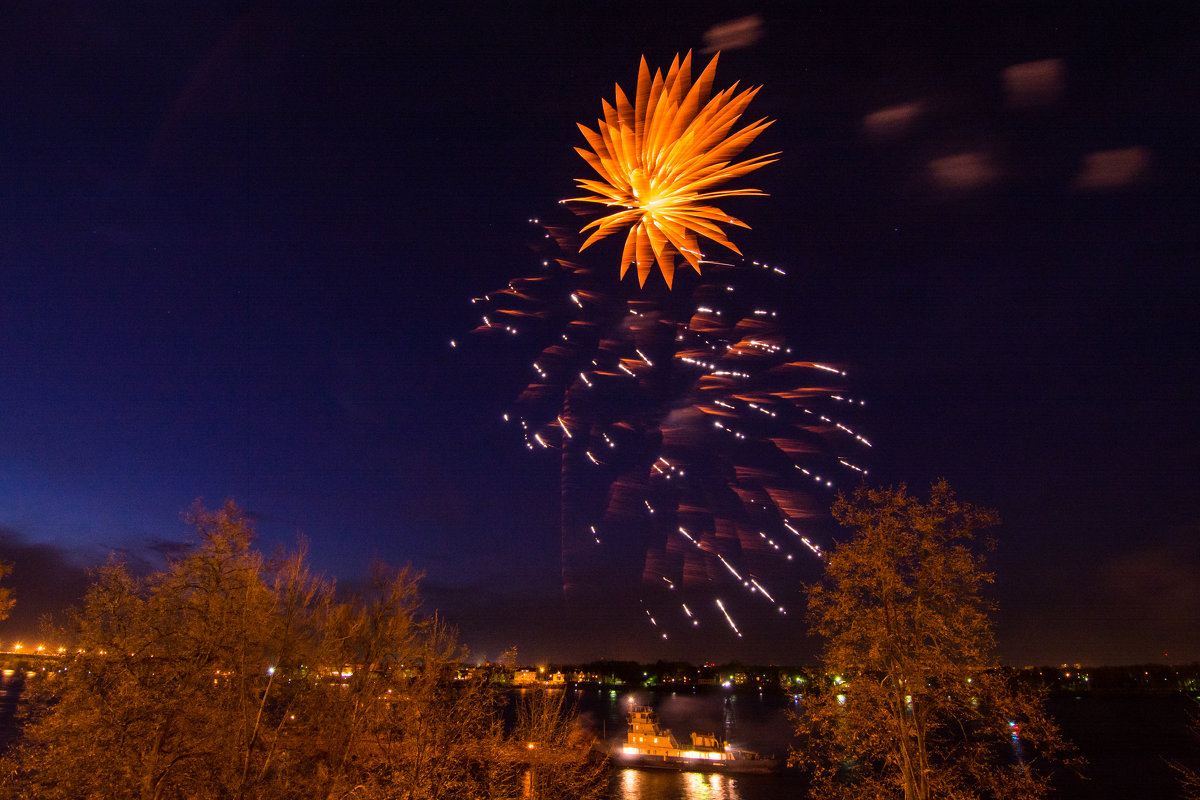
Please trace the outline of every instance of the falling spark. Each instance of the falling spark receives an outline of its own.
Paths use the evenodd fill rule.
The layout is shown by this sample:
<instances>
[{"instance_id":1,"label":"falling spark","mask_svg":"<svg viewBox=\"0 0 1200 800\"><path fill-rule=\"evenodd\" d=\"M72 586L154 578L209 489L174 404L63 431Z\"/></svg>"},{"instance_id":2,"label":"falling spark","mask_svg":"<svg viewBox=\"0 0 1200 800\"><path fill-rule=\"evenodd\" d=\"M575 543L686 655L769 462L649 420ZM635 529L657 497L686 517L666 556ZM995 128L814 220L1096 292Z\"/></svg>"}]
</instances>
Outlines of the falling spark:
<instances>
[{"instance_id":1,"label":"falling spark","mask_svg":"<svg viewBox=\"0 0 1200 800\"><path fill-rule=\"evenodd\" d=\"M751 578L750 582L758 591L762 592L764 596L773 603L776 602L774 597L755 579Z\"/></svg>"},{"instance_id":2,"label":"falling spark","mask_svg":"<svg viewBox=\"0 0 1200 800\"><path fill-rule=\"evenodd\" d=\"M743 636L731 616L729 614L721 600L718 597L715 602L727 621L729 625L736 635L740 638Z\"/></svg>"},{"instance_id":3,"label":"falling spark","mask_svg":"<svg viewBox=\"0 0 1200 800\"><path fill-rule=\"evenodd\" d=\"M728 570L736 578L740 581L743 579L739 572L729 564L723 556L719 555L718 554L718 558L721 562Z\"/></svg>"}]
</instances>

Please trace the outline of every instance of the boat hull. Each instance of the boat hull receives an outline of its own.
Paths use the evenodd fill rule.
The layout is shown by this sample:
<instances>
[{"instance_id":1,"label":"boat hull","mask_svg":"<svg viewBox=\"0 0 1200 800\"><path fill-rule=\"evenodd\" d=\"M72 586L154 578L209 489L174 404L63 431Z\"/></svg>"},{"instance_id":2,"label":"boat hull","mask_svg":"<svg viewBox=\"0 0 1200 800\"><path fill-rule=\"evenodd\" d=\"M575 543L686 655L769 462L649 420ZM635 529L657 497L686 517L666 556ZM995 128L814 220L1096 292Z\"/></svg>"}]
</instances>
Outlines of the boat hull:
<instances>
[{"instance_id":1,"label":"boat hull","mask_svg":"<svg viewBox=\"0 0 1200 800\"><path fill-rule=\"evenodd\" d=\"M688 772L744 774L768 774L780 771L783 764L778 760L770 757L734 758L715 760L656 755L630 754L623 753L621 746L609 749L609 755L613 763L620 767Z\"/></svg>"}]
</instances>

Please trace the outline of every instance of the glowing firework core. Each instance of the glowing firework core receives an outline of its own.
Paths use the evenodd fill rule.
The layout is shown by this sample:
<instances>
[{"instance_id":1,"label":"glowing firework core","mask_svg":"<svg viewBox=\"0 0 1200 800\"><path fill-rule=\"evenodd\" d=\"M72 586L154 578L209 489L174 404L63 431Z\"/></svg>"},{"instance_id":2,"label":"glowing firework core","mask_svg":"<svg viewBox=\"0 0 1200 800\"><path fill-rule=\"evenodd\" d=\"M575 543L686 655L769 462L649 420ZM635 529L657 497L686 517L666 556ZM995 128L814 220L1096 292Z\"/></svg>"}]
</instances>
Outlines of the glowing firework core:
<instances>
[{"instance_id":1,"label":"glowing firework core","mask_svg":"<svg viewBox=\"0 0 1200 800\"><path fill-rule=\"evenodd\" d=\"M621 229L629 228L621 262L621 278L634 263L642 287L656 262L670 288L677 254L700 273L699 234L741 254L719 226L726 224L749 228L745 223L704 202L723 197L742 195L764 196L764 191L746 188L709 191L716 186L773 162L778 152L735 163L730 162L772 122L764 118L731 134L731 130L759 88L747 89L736 95L737 83L709 99L718 57L714 56L694 85L691 80L691 52L680 62L677 55L665 77L657 70L652 79L644 56L640 63L635 102L633 106L617 84L614 107L603 101L604 119L597 121L598 131L579 125L592 151L575 148L602 180L576 179L579 187L597 193L574 200L622 209L589 223L582 231L596 228L579 250Z\"/></svg>"}]
</instances>

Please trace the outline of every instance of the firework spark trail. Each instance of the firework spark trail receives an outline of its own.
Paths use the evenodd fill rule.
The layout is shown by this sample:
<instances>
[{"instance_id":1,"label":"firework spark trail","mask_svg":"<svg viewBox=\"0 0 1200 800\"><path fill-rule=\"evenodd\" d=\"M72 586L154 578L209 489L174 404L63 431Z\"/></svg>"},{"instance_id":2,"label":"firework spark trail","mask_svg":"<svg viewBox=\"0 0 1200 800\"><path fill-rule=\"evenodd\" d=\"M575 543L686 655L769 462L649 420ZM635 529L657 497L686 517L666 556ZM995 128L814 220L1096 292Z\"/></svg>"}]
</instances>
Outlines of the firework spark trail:
<instances>
[{"instance_id":1,"label":"firework spark trail","mask_svg":"<svg viewBox=\"0 0 1200 800\"><path fill-rule=\"evenodd\" d=\"M674 594L694 627L699 621L686 600L730 584L787 612L766 587L793 558L786 533L823 558L809 535L826 502L813 494L833 487L833 475L866 475L844 450L871 444L845 420L844 372L831 365L793 359L778 310L763 303L762 298L787 296L778 283L785 271L760 263L706 261L698 242L705 238L740 254L722 226L749 227L710 202L739 195L763 195L757 188L718 188L773 161L776 153L734 161L770 123L764 118L738 129L739 119L758 90L733 87L712 94L716 57L692 81L690 53L653 76L642 58L633 103L618 86L595 130L579 125L590 149L575 148L600 178L576 180L590 194L570 202L602 206L607 214L582 227L592 234L580 244L568 229L547 227L541 242L559 251L545 254L539 274L510 280L505 288L472 302L483 305L480 332L516 337L536 334L541 348L531 367L536 377L518 397L520 428L529 449L559 449L561 457L563 584L568 597L589 575L618 561L606 554L635 541L644 586ZM616 281L575 260L584 249L617 231L627 231ZM678 258L700 275L687 290L672 291ZM634 264L642 291L631 295L622 278ZM735 634L742 635L721 598L715 604ZM657 264L667 289L645 281ZM642 605L655 628L669 616L652 612Z\"/></svg>"},{"instance_id":2,"label":"firework spark trail","mask_svg":"<svg viewBox=\"0 0 1200 800\"><path fill-rule=\"evenodd\" d=\"M570 593L617 564L604 553L638 541L647 605L684 603L688 628L701 624L699 608L712 606L712 591L731 585L782 614L787 604L765 587L796 586L796 575L785 572L796 549L823 558L811 524L822 516L837 480L858 482L866 472L855 460L869 444L849 421L862 402L846 400L843 371L829 365L794 358L779 313L763 307L762 297L787 296L781 269L755 264L709 265L688 292L634 293L569 256L576 251L568 230L552 228L546 244L563 250L544 259L540 270L482 298L480 333L537 342L535 380L523 389L508 419L518 424L528 447L561 451L563 588ZM648 614L664 634L666 620L679 620L664 607Z\"/></svg>"},{"instance_id":3,"label":"firework spark trail","mask_svg":"<svg viewBox=\"0 0 1200 800\"><path fill-rule=\"evenodd\" d=\"M717 598L715 602L731 628L740 639L742 635L736 624L726 609L720 598Z\"/></svg>"}]
</instances>

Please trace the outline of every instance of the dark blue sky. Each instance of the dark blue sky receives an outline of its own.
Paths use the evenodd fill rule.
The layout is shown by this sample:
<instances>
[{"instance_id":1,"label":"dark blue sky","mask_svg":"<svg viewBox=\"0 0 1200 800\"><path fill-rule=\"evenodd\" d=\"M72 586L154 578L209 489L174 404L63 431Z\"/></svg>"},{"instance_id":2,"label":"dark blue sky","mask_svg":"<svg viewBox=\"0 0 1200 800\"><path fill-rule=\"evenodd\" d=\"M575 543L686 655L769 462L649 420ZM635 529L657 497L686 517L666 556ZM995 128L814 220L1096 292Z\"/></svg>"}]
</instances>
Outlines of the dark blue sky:
<instances>
[{"instance_id":1,"label":"dark blue sky","mask_svg":"<svg viewBox=\"0 0 1200 800\"><path fill-rule=\"evenodd\" d=\"M530 455L498 419L527 377L527 361L486 347L447 348L475 323L467 300L531 269L529 217L549 215L587 169L572 150L616 82L631 88L640 54L664 66L675 52L702 47L711 25L758 12L762 38L723 54L717 82L764 85L749 114L777 119L750 154L781 150L783 158L750 181L773 196L735 204L753 230L736 239L749 255L788 267L793 292L782 300L804 358L842 364L868 405L874 478L920 486L945 475L966 499L997 508L1005 520L995 558L1001 653L1014 662L1199 660L1200 550L1196 521L1197 141L1200 87L1194 21L1127 8L1057 15L1017 5L969 15L812 5L785 10L739 4L456 12L260 3L104 4L69 2L17 4L0 31L0 551L15 566L18 612L0 627L0 641L29 634L39 613L80 586L80 570L116 550L149 565L187 536L179 514L198 497L213 505L231 497L255 515L264 549L307 535L316 565L352 585L373 557L426 570L426 598L454 622L476 654L494 655L513 643L530 659L610 657L800 660L812 652L799 619L747 642L717 638L702 652L656 643L635 612L603 608L575 617L560 610L557 462ZM1006 68L1049 61L1024 79Z\"/></svg>"}]
</instances>

